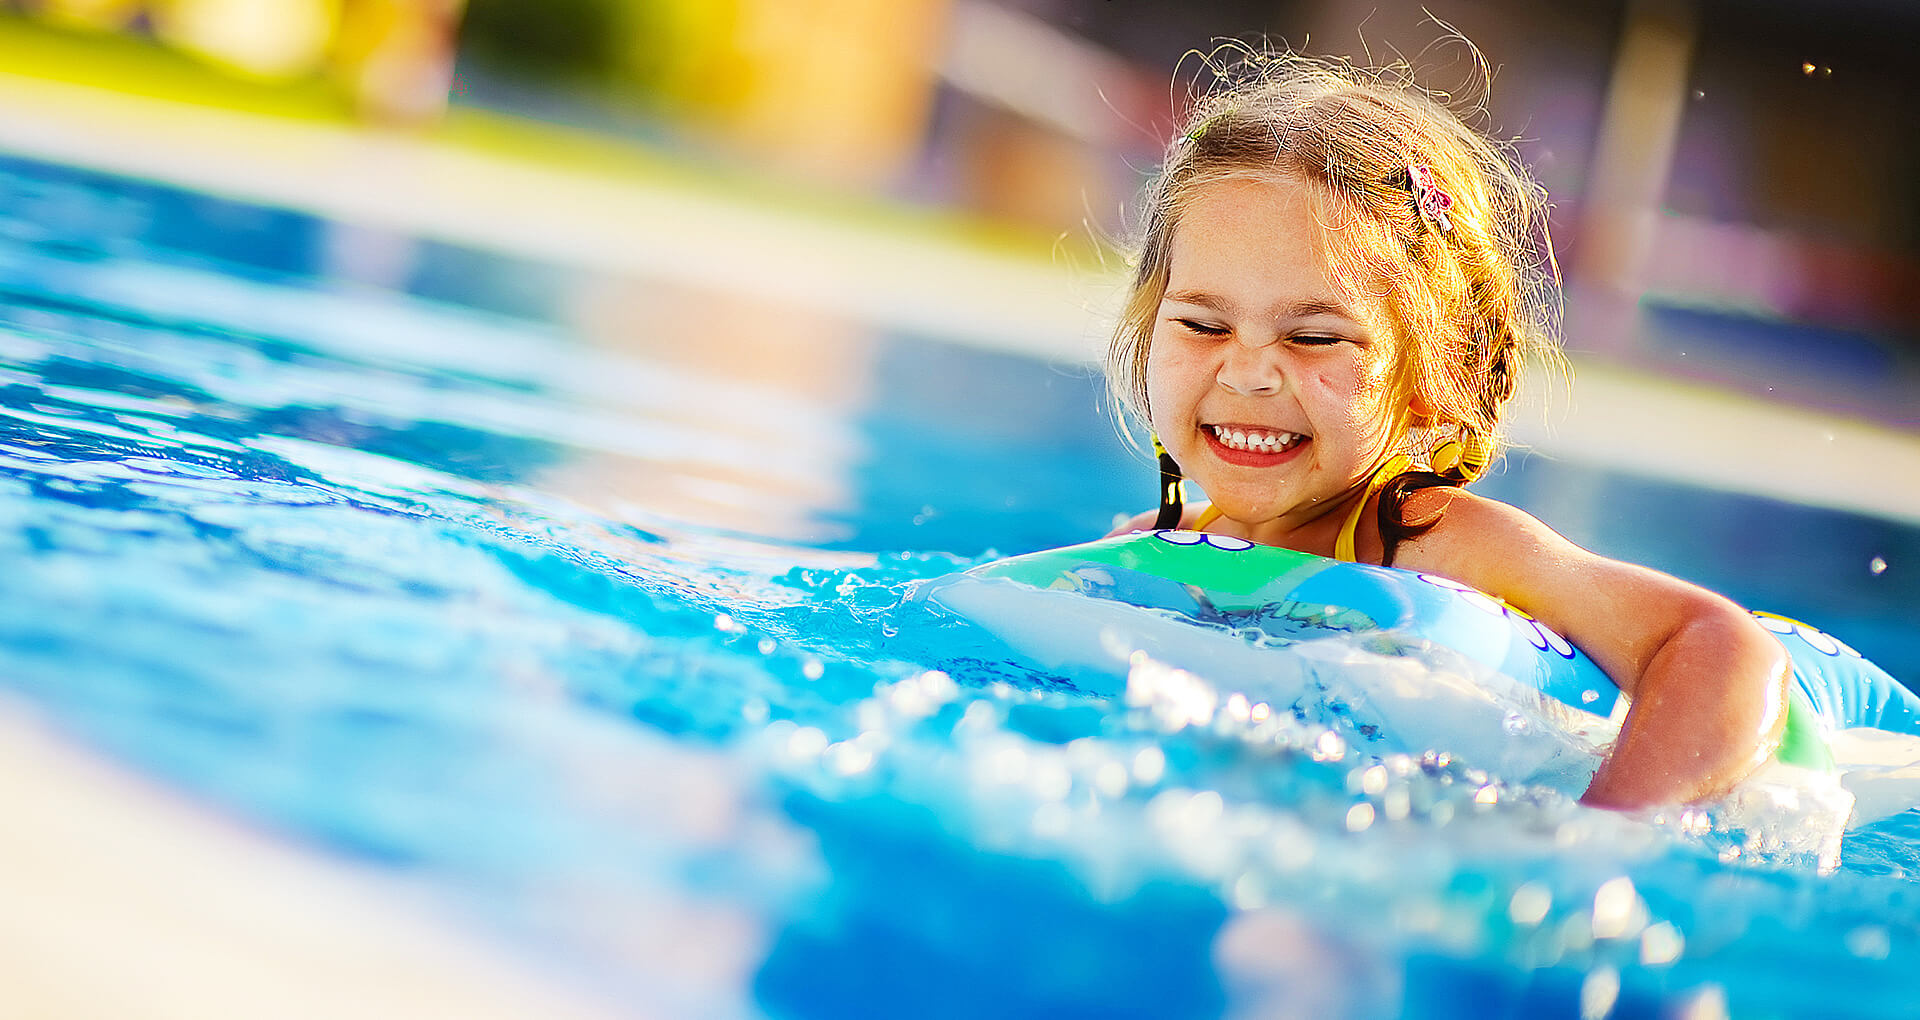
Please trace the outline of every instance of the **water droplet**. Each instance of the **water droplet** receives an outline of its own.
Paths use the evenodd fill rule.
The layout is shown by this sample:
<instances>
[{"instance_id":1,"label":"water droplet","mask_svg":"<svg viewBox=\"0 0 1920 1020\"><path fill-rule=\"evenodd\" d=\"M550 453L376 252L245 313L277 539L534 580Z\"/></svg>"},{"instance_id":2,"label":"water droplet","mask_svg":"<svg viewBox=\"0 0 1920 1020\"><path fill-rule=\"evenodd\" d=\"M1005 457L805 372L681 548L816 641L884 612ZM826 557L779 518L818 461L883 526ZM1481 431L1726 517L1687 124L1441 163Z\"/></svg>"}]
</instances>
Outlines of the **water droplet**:
<instances>
[{"instance_id":1,"label":"water droplet","mask_svg":"<svg viewBox=\"0 0 1920 1020\"><path fill-rule=\"evenodd\" d=\"M1618 876L1602 884L1595 894L1592 919L1593 934L1596 939L1610 939L1627 937L1637 934L1643 922L1640 898L1631 880L1625 876Z\"/></svg>"},{"instance_id":2,"label":"water droplet","mask_svg":"<svg viewBox=\"0 0 1920 1020\"><path fill-rule=\"evenodd\" d=\"M1382 814L1388 821L1400 821L1408 817L1411 812L1412 800L1410 792L1405 787L1397 787L1386 792L1382 799Z\"/></svg>"},{"instance_id":3,"label":"water droplet","mask_svg":"<svg viewBox=\"0 0 1920 1020\"><path fill-rule=\"evenodd\" d=\"M1888 566L1887 561L1882 557L1877 555L1872 557L1869 563L1869 569L1872 574L1877 575L1883 574L1887 570Z\"/></svg>"},{"instance_id":4,"label":"water droplet","mask_svg":"<svg viewBox=\"0 0 1920 1020\"><path fill-rule=\"evenodd\" d=\"M1158 782L1164 773L1166 762L1164 753L1158 746L1150 746L1139 751L1135 756L1132 763L1132 776L1141 785L1152 785Z\"/></svg>"},{"instance_id":5,"label":"water droplet","mask_svg":"<svg viewBox=\"0 0 1920 1020\"><path fill-rule=\"evenodd\" d=\"M1055 760L1044 759L1035 763L1029 774L1030 785L1036 796L1045 801L1062 801L1072 792L1073 782L1072 775L1065 765Z\"/></svg>"},{"instance_id":6,"label":"water droplet","mask_svg":"<svg viewBox=\"0 0 1920 1020\"><path fill-rule=\"evenodd\" d=\"M843 776L850 776L864 771L872 765L874 758L872 752L858 744L849 741L832 744L827 755L829 768Z\"/></svg>"},{"instance_id":7,"label":"water droplet","mask_svg":"<svg viewBox=\"0 0 1920 1020\"><path fill-rule=\"evenodd\" d=\"M1026 754L1021 748L1010 746L1002 748L993 754L987 764L989 777L997 782L1009 784L1019 783L1025 779L1028 767Z\"/></svg>"},{"instance_id":8,"label":"water droplet","mask_svg":"<svg viewBox=\"0 0 1920 1020\"><path fill-rule=\"evenodd\" d=\"M1684 952L1684 937L1671 923L1662 921L1649 926L1641 936L1640 962L1645 965L1662 965L1674 963Z\"/></svg>"},{"instance_id":9,"label":"water droplet","mask_svg":"<svg viewBox=\"0 0 1920 1020\"><path fill-rule=\"evenodd\" d=\"M1349 832L1360 832L1371 826L1375 819L1375 809L1371 803L1363 802L1352 806L1347 813L1345 823Z\"/></svg>"},{"instance_id":10,"label":"water droplet","mask_svg":"<svg viewBox=\"0 0 1920 1020\"><path fill-rule=\"evenodd\" d=\"M824 674L824 665L819 659L809 657L802 666L802 674L808 680L819 680Z\"/></svg>"},{"instance_id":11,"label":"water droplet","mask_svg":"<svg viewBox=\"0 0 1920 1020\"><path fill-rule=\"evenodd\" d=\"M1551 893L1542 883L1528 882L1516 889L1509 903L1508 916L1517 924L1530 926L1539 924L1546 917L1552 901Z\"/></svg>"},{"instance_id":12,"label":"water droplet","mask_svg":"<svg viewBox=\"0 0 1920 1020\"><path fill-rule=\"evenodd\" d=\"M1709 984L1676 1000L1677 1013L1672 1014L1681 1020L1727 1020L1730 1014L1724 989L1719 984Z\"/></svg>"},{"instance_id":13,"label":"water droplet","mask_svg":"<svg viewBox=\"0 0 1920 1020\"><path fill-rule=\"evenodd\" d=\"M1581 986L1580 995L1580 1020L1600 1020L1610 1014L1616 1003L1621 985L1619 972L1611 966L1602 966L1590 972Z\"/></svg>"},{"instance_id":14,"label":"water droplet","mask_svg":"<svg viewBox=\"0 0 1920 1020\"><path fill-rule=\"evenodd\" d=\"M802 727L792 733L787 746L790 752L799 757L814 757L825 751L829 742L824 732L814 727Z\"/></svg>"}]
</instances>

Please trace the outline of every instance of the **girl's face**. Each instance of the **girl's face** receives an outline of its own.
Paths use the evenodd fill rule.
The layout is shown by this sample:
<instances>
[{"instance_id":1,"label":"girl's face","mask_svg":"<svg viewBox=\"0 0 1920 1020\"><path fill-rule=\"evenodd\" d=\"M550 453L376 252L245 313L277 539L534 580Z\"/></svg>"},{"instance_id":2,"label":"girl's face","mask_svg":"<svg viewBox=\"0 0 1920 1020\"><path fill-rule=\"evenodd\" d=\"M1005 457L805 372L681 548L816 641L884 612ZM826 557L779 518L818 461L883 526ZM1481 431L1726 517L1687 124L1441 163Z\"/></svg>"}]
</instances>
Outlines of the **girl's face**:
<instances>
[{"instance_id":1,"label":"girl's face","mask_svg":"<svg viewBox=\"0 0 1920 1020\"><path fill-rule=\"evenodd\" d=\"M1286 179L1248 177L1206 184L1187 201L1171 240L1168 284L1157 313L1147 364L1147 386L1153 428L1183 470L1248 537L1284 543L1295 530L1349 505L1386 454L1407 410L1393 395L1394 335L1383 299L1336 285L1325 247L1333 236L1317 222L1308 184Z\"/></svg>"}]
</instances>

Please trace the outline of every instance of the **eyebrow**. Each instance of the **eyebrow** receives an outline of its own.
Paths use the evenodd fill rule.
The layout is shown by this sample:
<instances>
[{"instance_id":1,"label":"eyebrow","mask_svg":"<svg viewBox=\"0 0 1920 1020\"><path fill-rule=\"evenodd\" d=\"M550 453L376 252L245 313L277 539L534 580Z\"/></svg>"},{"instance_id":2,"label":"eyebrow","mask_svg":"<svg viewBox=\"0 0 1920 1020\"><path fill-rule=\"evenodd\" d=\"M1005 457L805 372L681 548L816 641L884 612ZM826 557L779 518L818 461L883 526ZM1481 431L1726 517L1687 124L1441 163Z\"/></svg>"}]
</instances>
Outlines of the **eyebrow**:
<instances>
[{"instance_id":1,"label":"eyebrow","mask_svg":"<svg viewBox=\"0 0 1920 1020\"><path fill-rule=\"evenodd\" d=\"M1348 307L1338 302L1318 299L1304 299L1288 305L1283 308L1281 317L1291 319L1312 317L1318 315L1328 315L1337 316L1355 322L1359 321ZM1219 311L1225 311L1228 304L1208 291L1185 289L1165 293L1162 299L1187 304L1191 304Z\"/></svg>"}]
</instances>

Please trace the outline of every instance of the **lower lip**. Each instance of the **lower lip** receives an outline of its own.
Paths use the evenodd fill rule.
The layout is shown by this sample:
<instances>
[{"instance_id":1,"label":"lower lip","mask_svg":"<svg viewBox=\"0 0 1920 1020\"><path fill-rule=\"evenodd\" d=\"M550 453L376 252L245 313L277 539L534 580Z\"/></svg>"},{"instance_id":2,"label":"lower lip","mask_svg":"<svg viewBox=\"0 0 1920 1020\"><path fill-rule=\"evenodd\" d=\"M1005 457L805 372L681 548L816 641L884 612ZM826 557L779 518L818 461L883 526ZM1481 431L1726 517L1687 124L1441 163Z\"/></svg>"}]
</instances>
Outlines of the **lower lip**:
<instances>
[{"instance_id":1,"label":"lower lip","mask_svg":"<svg viewBox=\"0 0 1920 1020\"><path fill-rule=\"evenodd\" d=\"M1298 456L1311 439L1300 439L1291 446L1276 452L1245 450L1229 446L1221 442L1211 429L1201 429L1208 447L1215 456L1228 464L1251 467L1270 467L1285 463Z\"/></svg>"}]
</instances>

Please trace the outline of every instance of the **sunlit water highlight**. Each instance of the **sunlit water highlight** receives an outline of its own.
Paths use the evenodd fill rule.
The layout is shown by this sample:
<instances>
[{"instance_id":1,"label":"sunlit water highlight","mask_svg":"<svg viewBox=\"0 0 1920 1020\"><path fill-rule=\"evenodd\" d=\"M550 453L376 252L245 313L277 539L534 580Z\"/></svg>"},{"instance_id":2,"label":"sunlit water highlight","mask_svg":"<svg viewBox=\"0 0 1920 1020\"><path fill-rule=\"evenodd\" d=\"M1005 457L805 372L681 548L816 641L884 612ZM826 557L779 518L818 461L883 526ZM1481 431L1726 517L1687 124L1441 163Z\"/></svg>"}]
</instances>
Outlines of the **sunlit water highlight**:
<instances>
[{"instance_id":1,"label":"sunlit water highlight","mask_svg":"<svg viewBox=\"0 0 1920 1020\"><path fill-rule=\"evenodd\" d=\"M1260 677L1194 675L1139 662L1123 688L1101 688L994 656L992 642L918 597L923 583L1005 552L1080 539L1135 502L1144 470L1107 435L1085 376L835 324L793 324L817 342L798 355L763 333L782 316L708 296L583 279L508 286L525 267L68 171L15 165L0 183L0 685L90 744L213 803L342 858L418 878L448 905L638 1009L711 1016L1110 1016L1885 1015L1907 1012L1920 920L1920 815L1910 811L1851 835L1836 873L1746 826L1695 816L1651 822L1582 809L1552 783L1357 719L1359 694L1384 684L1434 690L1457 680L1436 666L1329 644L1260 650L1316 682L1281 699ZM1846 534L1901 565L1920 539L1867 521Z\"/></svg>"}]
</instances>

